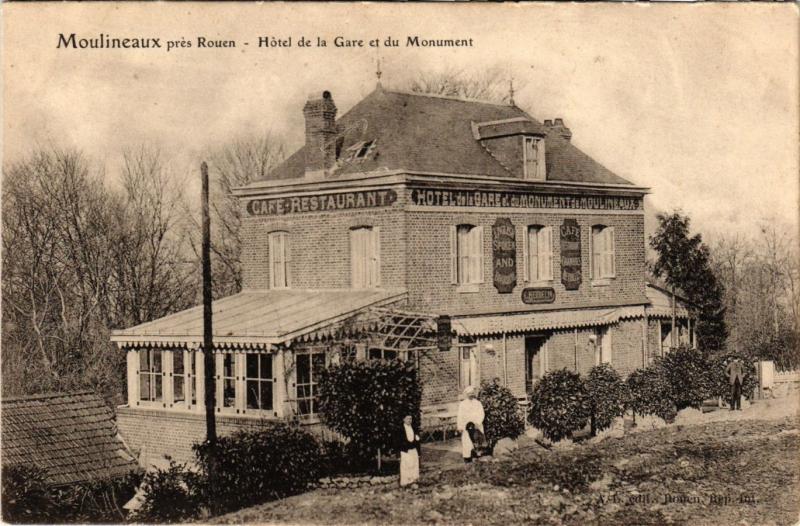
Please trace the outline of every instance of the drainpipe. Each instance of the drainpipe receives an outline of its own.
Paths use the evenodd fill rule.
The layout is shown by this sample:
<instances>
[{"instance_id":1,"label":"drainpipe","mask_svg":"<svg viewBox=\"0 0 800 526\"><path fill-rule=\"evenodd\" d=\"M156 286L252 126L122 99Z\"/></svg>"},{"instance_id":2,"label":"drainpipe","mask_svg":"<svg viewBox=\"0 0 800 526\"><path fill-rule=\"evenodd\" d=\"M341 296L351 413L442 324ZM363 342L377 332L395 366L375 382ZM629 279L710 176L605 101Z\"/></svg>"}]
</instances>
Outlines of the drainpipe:
<instances>
[{"instance_id":1,"label":"drainpipe","mask_svg":"<svg viewBox=\"0 0 800 526\"><path fill-rule=\"evenodd\" d=\"M578 333L577 328L574 328L574 369L576 373L578 370Z\"/></svg>"},{"instance_id":2,"label":"drainpipe","mask_svg":"<svg viewBox=\"0 0 800 526\"><path fill-rule=\"evenodd\" d=\"M503 345L504 379L504 386L508 386L508 375L507 352L507 341L506 332L503 332Z\"/></svg>"}]
</instances>

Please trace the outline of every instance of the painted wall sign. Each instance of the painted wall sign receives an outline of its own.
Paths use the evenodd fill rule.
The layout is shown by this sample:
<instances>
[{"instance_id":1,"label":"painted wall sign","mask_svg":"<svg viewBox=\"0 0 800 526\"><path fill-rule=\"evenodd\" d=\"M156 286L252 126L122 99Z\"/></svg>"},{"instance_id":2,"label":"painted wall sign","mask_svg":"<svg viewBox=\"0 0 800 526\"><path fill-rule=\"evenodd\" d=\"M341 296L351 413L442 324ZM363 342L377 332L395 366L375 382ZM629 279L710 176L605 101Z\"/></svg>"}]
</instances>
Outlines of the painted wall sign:
<instances>
[{"instance_id":1,"label":"painted wall sign","mask_svg":"<svg viewBox=\"0 0 800 526\"><path fill-rule=\"evenodd\" d=\"M493 271L493 277L494 285L499 293L511 293L516 285L517 281L516 272L516 230L509 218L498 218L492 227Z\"/></svg>"},{"instance_id":2,"label":"painted wall sign","mask_svg":"<svg viewBox=\"0 0 800 526\"><path fill-rule=\"evenodd\" d=\"M555 299L555 290L552 288L526 288L522 290L522 295L521 295L523 303L528 304L544 304L553 303Z\"/></svg>"},{"instance_id":3,"label":"painted wall sign","mask_svg":"<svg viewBox=\"0 0 800 526\"><path fill-rule=\"evenodd\" d=\"M560 228L561 275L561 281L567 290L577 290L582 282L581 243L581 231L576 219L566 218Z\"/></svg>"},{"instance_id":4,"label":"painted wall sign","mask_svg":"<svg viewBox=\"0 0 800 526\"><path fill-rule=\"evenodd\" d=\"M451 318L447 315L440 315L437 319L437 344L439 351L446 352L450 350L452 343L452 325Z\"/></svg>"},{"instance_id":5,"label":"painted wall sign","mask_svg":"<svg viewBox=\"0 0 800 526\"><path fill-rule=\"evenodd\" d=\"M277 198L257 199L249 201L246 206L247 212L254 216L264 216L285 215L299 213L346 210L372 208L389 206L397 201L397 195L395 191L390 189L359 191Z\"/></svg>"},{"instance_id":6,"label":"painted wall sign","mask_svg":"<svg viewBox=\"0 0 800 526\"><path fill-rule=\"evenodd\" d=\"M599 196L547 194L516 191L501 191L497 192L438 189L411 189L412 204L420 206L478 207L495 207L549 209L627 210L643 210L642 198L638 196Z\"/></svg>"}]
</instances>

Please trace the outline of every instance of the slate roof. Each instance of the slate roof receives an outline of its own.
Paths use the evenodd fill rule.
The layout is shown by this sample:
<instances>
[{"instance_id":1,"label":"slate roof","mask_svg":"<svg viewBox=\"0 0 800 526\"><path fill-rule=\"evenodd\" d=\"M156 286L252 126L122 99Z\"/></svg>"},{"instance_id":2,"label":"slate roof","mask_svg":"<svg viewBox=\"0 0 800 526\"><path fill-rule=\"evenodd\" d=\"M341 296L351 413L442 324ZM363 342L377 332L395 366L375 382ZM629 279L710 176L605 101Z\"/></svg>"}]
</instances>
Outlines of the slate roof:
<instances>
[{"instance_id":1,"label":"slate roof","mask_svg":"<svg viewBox=\"0 0 800 526\"><path fill-rule=\"evenodd\" d=\"M8 398L2 400L2 440L0 444L0 458L4 467L21 464L34 464L47 471L49 482L55 486L122 476L137 468L137 462L117 435L113 411L98 394L90 392L75 392Z\"/></svg>"},{"instance_id":2,"label":"slate roof","mask_svg":"<svg viewBox=\"0 0 800 526\"><path fill-rule=\"evenodd\" d=\"M366 308L394 303L406 297L403 289L273 289L245 291L238 294L216 300L212 304L213 336L215 344L232 344L246 347L279 344L293 339L329 334L336 324ZM123 344L165 342L186 345L203 341L203 306L199 306L130 328L114 331L111 340Z\"/></svg>"},{"instance_id":3,"label":"slate roof","mask_svg":"<svg viewBox=\"0 0 800 526\"><path fill-rule=\"evenodd\" d=\"M556 131L547 127L516 106L386 90L379 87L362 100L337 120L340 145L340 162L331 176L386 170L399 170L434 174L443 173L507 177L513 176L474 136L473 125L512 119L524 119L532 123L520 128L546 132L547 180L571 182L633 184L615 174L581 151ZM267 175L264 180L277 180L303 177L305 172L305 145ZM347 161L347 150L357 144L375 140L375 145L366 158Z\"/></svg>"}]
</instances>

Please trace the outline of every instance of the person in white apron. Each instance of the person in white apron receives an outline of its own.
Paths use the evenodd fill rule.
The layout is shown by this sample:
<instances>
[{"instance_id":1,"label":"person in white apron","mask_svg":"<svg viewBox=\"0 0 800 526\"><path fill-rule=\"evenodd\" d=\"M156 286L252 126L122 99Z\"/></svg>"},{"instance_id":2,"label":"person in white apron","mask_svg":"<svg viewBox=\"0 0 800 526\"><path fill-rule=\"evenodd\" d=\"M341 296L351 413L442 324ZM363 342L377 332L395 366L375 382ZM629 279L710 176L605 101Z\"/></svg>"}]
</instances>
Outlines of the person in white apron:
<instances>
[{"instance_id":1,"label":"person in white apron","mask_svg":"<svg viewBox=\"0 0 800 526\"><path fill-rule=\"evenodd\" d=\"M419 450L420 446L419 437L413 427L412 422L412 416L408 415L403 418L403 424L399 439L400 461L400 486L406 486L415 482L419 477Z\"/></svg>"},{"instance_id":2,"label":"person in white apron","mask_svg":"<svg viewBox=\"0 0 800 526\"><path fill-rule=\"evenodd\" d=\"M467 430L467 424L471 422L477 431L484 432L483 423L485 415L483 407L480 401L476 397L475 388L470 386L464 390L464 399L460 402L458 407L456 427L461 434L462 446L462 455L465 463L471 462L474 455L474 445L470 436Z\"/></svg>"}]
</instances>

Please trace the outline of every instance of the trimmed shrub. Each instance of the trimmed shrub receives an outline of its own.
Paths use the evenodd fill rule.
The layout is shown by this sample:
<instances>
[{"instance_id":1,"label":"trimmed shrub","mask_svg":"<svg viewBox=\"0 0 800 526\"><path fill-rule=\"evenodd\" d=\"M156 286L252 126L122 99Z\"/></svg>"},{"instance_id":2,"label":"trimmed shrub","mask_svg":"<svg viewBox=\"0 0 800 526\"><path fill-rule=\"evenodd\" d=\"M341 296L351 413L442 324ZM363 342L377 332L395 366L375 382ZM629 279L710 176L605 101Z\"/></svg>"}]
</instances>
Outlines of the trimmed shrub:
<instances>
[{"instance_id":1,"label":"trimmed shrub","mask_svg":"<svg viewBox=\"0 0 800 526\"><path fill-rule=\"evenodd\" d=\"M742 385L742 394L749 399L758 385L758 380L755 366L752 359L741 353L737 353L732 351L715 354L708 359L709 366L710 380L710 396L717 397L721 397L725 400L730 400L731 392L731 384L725 370L728 364L735 358L739 358L742 362L744 373L744 377Z\"/></svg>"},{"instance_id":2,"label":"trimmed shrub","mask_svg":"<svg viewBox=\"0 0 800 526\"><path fill-rule=\"evenodd\" d=\"M418 427L421 401L421 389L416 369L412 362L377 360L347 362L329 367L320 376L318 387L321 419L326 425L349 439L352 445L363 458L373 458L379 450L383 453L392 452L396 447L396 437L404 416L411 415Z\"/></svg>"},{"instance_id":3,"label":"trimmed shrub","mask_svg":"<svg viewBox=\"0 0 800 526\"><path fill-rule=\"evenodd\" d=\"M187 468L186 464L179 464L171 460L168 469L158 469L149 472L143 477L142 488L144 492L142 507L137 510L132 518L138 522L153 523L176 523L197 517L202 507L205 503L203 494L204 482L202 475Z\"/></svg>"},{"instance_id":4,"label":"trimmed shrub","mask_svg":"<svg viewBox=\"0 0 800 526\"><path fill-rule=\"evenodd\" d=\"M5 522L14 523L51 523L59 514L54 494L50 490L46 482L47 471L34 465L13 465L2 468L2 517Z\"/></svg>"},{"instance_id":5,"label":"trimmed shrub","mask_svg":"<svg viewBox=\"0 0 800 526\"><path fill-rule=\"evenodd\" d=\"M485 414L484 425L485 436L490 448L494 448L495 444L502 438L516 438L524 432L524 421L517 400L509 389L499 383L499 379L495 379L490 383L484 381L478 394L478 399L483 406Z\"/></svg>"},{"instance_id":6,"label":"trimmed shrub","mask_svg":"<svg viewBox=\"0 0 800 526\"><path fill-rule=\"evenodd\" d=\"M302 492L319 479L321 466L321 452L319 443L313 435L299 428L282 423L274 423L257 430L242 430L217 439L215 471L210 472L211 448L207 442L193 446L204 478L208 482L209 473L213 473L214 512L221 512L280 498Z\"/></svg>"},{"instance_id":7,"label":"trimmed shrub","mask_svg":"<svg viewBox=\"0 0 800 526\"><path fill-rule=\"evenodd\" d=\"M610 427L614 419L624 414L629 398L628 388L614 368L609 364L602 364L592 368L585 382L585 386L588 394L591 412L591 433L594 437L597 432Z\"/></svg>"},{"instance_id":8,"label":"trimmed shrub","mask_svg":"<svg viewBox=\"0 0 800 526\"><path fill-rule=\"evenodd\" d=\"M572 437L573 432L584 427L590 416L590 406L587 391L579 374L565 369L549 372L537 383L531 396L531 406L529 416L530 423L542 431L545 437L554 441Z\"/></svg>"},{"instance_id":9,"label":"trimmed shrub","mask_svg":"<svg viewBox=\"0 0 800 526\"><path fill-rule=\"evenodd\" d=\"M670 385L661 368L653 366L635 370L628 378L626 382L629 390L629 407L636 413L643 415L654 415L668 422L673 421L677 412L673 399Z\"/></svg>"},{"instance_id":10,"label":"trimmed shrub","mask_svg":"<svg viewBox=\"0 0 800 526\"><path fill-rule=\"evenodd\" d=\"M665 379L669 384L672 399L676 406L677 411L690 407L697 409L701 407L703 401L711 396L712 376L710 372L710 364L706 358L699 350L680 347L656 359L655 366L661 369Z\"/></svg>"}]
</instances>

